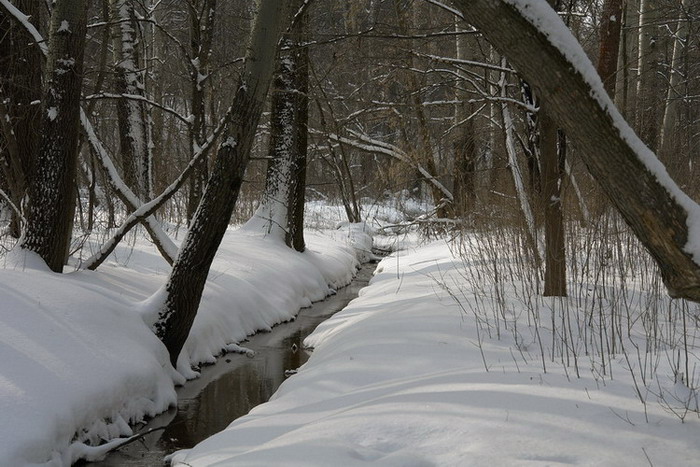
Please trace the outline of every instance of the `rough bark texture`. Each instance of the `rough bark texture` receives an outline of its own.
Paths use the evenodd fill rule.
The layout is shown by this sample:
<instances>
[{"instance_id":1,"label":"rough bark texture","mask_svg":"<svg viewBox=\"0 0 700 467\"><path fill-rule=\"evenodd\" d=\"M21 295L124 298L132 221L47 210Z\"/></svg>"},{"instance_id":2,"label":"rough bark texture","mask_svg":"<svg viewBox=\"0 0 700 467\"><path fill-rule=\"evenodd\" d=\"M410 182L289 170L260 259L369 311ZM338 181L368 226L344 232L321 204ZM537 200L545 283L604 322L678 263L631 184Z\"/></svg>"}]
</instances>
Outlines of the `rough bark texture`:
<instances>
[{"instance_id":1,"label":"rough bark texture","mask_svg":"<svg viewBox=\"0 0 700 467\"><path fill-rule=\"evenodd\" d=\"M280 55L273 83L271 102L270 135L268 156L270 160L267 168L266 185L261 205L256 214L264 224L265 232L275 234L283 238L286 244L291 247L297 246L304 250L303 225L303 214L307 144L308 98L307 94L308 68L308 55L306 47L300 47L306 21L304 13L284 37L281 44L283 50Z\"/></svg>"},{"instance_id":2,"label":"rough bark texture","mask_svg":"<svg viewBox=\"0 0 700 467\"><path fill-rule=\"evenodd\" d=\"M0 7L0 100L3 100L2 135L6 143L0 154L0 164L12 202L19 208L26 193L28 181L31 177L39 139L40 106L31 104L41 99L41 78L42 60L41 53L30 34ZM12 2L19 10L28 15L36 22L41 16L40 3L33 0L19 0ZM10 233L17 238L20 233L19 217L14 213L10 227Z\"/></svg>"},{"instance_id":3,"label":"rough bark texture","mask_svg":"<svg viewBox=\"0 0 700 467\"><path fill-rule=\"evenodd\" d=\"M295 162L293 175L294 179L291 190L290 197L289 228L288 232L287 243L296 250L301 252L305 251L304 226L304 215L308 145L308 126L309 104L308 88L309 76L309 60L308 47L303 46L295 51L296 68L295 83L296 113L295 117L296 145L294 157ZM304 11L302 15L298 17L292 32L298 46L309 39L309 25L308 12Z\"/></svg>"},{"instance_id":4,"label":"rough bark texture","mask_svg":"<svg viewBox=\"0 0 700 467\"><path fill-rule=\"evenodd\" d=\"M160 311L154 330L169 351L171 363L175 365L195 317L210 267L227 227L238 195L269 85L273 74L277 44L288 14L288 1L261 0L255 24L247 51L246 66L233 102L234 113L223 143L220 148L208 183L187 235L180 250L165 288L166 292L165 302Z\"/></svg>"},{"instance_id":5,"label":"rough bark texture","mask_svg":"<svg viewBox=\"0 0 700 467\"><path fill-rule=\"evenodd\" d=\"M687 213L640 160L628 141L622 138L609 112L592 96L590 87L582 76L574 71L562 53L548 41L547 37L521 15L516 8L500 0L457 0L457 4L467 19L482 31L489 41L506 54L513 65L534 85L546 95L551 115L579 145L582 157L589 170L637 236L652 255L660 268L662 276L671 296L700 301L700 268L684 250L688 237Z\"/></svg>"},{"instance_id":6,"label":"rough bark texture","mask_svg":"<svg viewBox=\"0 0 700 467\"><path fill-rule=\"evenodd\" d=\"M36 164L36 170L29 189L29 215L21 246L40 255L52 270L60 273L66 260L71 238L73 218L75 209L75 183L80 115L80 101L83 72L83 58L86 30L86 9L84 0L61 0L55 4L52 16L51 32L47 65L47 81L42 103L41 139Z\"/></svg>"}]
</instances>

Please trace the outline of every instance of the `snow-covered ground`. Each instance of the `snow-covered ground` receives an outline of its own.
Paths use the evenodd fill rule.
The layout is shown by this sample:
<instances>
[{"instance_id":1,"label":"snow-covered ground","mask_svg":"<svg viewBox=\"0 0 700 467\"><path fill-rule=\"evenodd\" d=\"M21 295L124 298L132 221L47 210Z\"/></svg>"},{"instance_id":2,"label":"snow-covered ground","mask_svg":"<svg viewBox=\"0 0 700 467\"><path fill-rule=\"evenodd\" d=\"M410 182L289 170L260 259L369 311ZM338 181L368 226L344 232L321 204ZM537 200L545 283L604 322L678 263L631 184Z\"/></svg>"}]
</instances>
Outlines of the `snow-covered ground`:
<instances>
[{"instance_id":1,"label":"snow-covered ground","mask_svg":"<svg viewBox=\"0 0 700 467\"><path fill-rule=\"evenodd\" d=\"M569 342L561 336L553 336L546 321L528 328L522 298L506 287L496 294L482 294L483 290L469 290L469 278L483 262L478 258L456 258L443 241L408 252L399 252L381 261L374 279L348 307L318 327L305 343L315 348L310 360L296 374L284 382L270 402L262 404L218 434L173 457L174 466L187 467L216 465L267 466L347 466L371 464L389 466L540 465L648 465L683 466L698 465L700 454L700 425L692 395L681 383L671 387L664 400L655 399L650 389L669 385L671 359L654 361L656 384L646 373L647 387L637 380L643 372L619 354L608 358L603 369L579 347L578 364L573 364L574 347L553 358L547 342ZM489 321L488 308L503 309L502 322ZM543 310L556 304L555 299L542 299ZM517 316L522 329L512 329ZM638 389L644 394L646 404L641 404Z\"/></svg>"},{"instance_id":2,"label":"snow-covered ground","mask_svg":"<svg viewBox=\"0 0 700 467\"><path fill-rule=\"evenodd\" d=\"M132 434L128 424L165 410L177 400L173 385L197 375L189 366L211 361L224 350L242 350L236 344L250 334L290 319L302 308L350 282L359 261L371 245L371 238L355 228L347 228L329 233L307 233L308 251L300 255L272 239L231 229L227 234L211 270L198 316L175 371L170 365L166 350L147 326L150 298L164 284L169 267L142 237L119 246L110 261L94 272L82 271L59 275L33 264L29 255L22 264L13 264L11 257L4 257L0 275L0 465L18 467L27 465L66 466L77 459L99 456L109 445L90 447L117 437Z\"/></svg>"}]
</instances>

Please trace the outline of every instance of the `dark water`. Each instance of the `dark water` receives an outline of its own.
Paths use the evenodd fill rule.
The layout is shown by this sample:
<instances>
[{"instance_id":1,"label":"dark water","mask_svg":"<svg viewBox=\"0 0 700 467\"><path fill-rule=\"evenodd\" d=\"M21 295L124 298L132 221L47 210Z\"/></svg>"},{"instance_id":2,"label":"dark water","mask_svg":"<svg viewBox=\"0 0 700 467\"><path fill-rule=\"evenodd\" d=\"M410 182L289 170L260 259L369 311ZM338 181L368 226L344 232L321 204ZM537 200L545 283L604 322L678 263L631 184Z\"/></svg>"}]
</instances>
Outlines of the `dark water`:
<instances>
[{"instance_id":1,"label":"dark water","mask_svg":"<svg viewBox=\"0 0 700 467\"><path fill-rule=\"evenodd\" d=\"M153 428L166 426L165 430L159 430L111 454L103 461L88 464L92 466L154 466L163 465L163 457L179 449L190 448L202 440L222 430L237 418L248 413L255 406L268 400L286 377L284 373L295 370L308 360L310 354L302 348L303 339L315 329L317 325L347 305L370 280L376 264L366 264L359 272L356 278L349 286L339 290L337 294L300 312L295 321L277 326L271 332L257 334L241 345L255 351L254 357L237 354L228 354L220 358L216 364L202 368L200 378L189 382L178 390L178 406L154 418L146 426L133 430L138 433Z\"/></svg>"}]
</instances>

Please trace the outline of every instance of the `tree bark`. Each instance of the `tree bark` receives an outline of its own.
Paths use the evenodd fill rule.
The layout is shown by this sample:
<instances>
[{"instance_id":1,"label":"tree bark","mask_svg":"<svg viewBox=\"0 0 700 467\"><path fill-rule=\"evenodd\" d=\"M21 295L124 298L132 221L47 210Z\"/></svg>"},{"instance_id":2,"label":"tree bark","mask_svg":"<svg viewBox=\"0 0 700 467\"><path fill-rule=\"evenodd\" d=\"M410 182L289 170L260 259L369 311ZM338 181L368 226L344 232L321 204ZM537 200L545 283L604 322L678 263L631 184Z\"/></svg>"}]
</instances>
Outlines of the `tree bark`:
<instances>
[{"instance_id":1,"label":"tree bark","mask_svg":"<svg viewBox=\"0 0 700 467\"><path fill-rule=\"evenodd\" d=\"M621 32L622 16L622 0L605 0L603 6L600 22L600 39L599 54L597 70L611 99L615 97L617 67Z\"/></svg>"},{"instance_id":2,"label":"tree bark","mask_svg":"<svg viewBox=\"0 0 700 467\"><path fill-rule=\"evenodd\" d=\"M678 26L674 36L673 49L669 75L669 86L664 107L661 129L659 137L659 151L663 156L667 156L672 150L673 134L676 124L678 116L679 106L683 93L679 88L682 76L681 65L684 50L688 44L688 24L690 20L689 14L690 0L683 0L681 6L681 13L678 19Z\"/></svg>"},{"instance_id":3,"label":"tree bark","mask_svg":"<svg viewBox=\"0 0 700 467\"><path fill-rule=\"evenodd\" d=\"M294 222L294 205L301 200L303 210L303 194L304 186L299 186L300 171L305 170L307 122L302 120L307 114L308 101L306 85L308 69L302 66L308 62L301 63L307 48L300 45L303 32L303 17L299 17L289 32L284 35L272 85L271 100L270 133L268 155L269 160L266 176L266 183L260 206L245 228L260 231L284 241L289 247L293 246L293 231L297 227ZM303 229L301 241L303 245ZM302 4L297 0L296 5Z\"/></svg>"},{"instance_id":4,"label":"tree bark","mask_svg":"<svg viewBox=\"0 0 700 467\"><path fill-rule=\"evenodd\" d=\"M192 124L190 131L190 145L194 154L206 142L206 110L205 85L210 73L209 64L212 51L216 5L216 0L201 0L192 4L190 9L191 23L190 28L191 66L190 73ZM208 177L208 163L207 158L202 158L195 168L190 178L188 202L187 207L187 221L190 222L201 199L202 193Z\"/></svg>"},{"instance_id":5,"label":"tree bark","mask_svg":"<svg viewBox=\"0 0 700 467\"><path fill-rule=\"evenodd\" d=\"M563 171L563 163L558 142L558 130L555 121L550 117L544 104L540 109L539 117L540 135L540 155L542 170L542 199L544 208L545 246L545 257L544 296L566 296L566 265L564 227L561 198L561 186ZM561 147L563 153L563 143Z\"/></svg>"},{"instance_id":6,"label":"tree bark","mask_svg":"<svg viewBox=\"0 0 700 467\"><path fill-rule=\"evenodd\" d=\"M151 159L148 138L147 114L144 102L134 99L116 99L119 130L120 151L124 181L141 200L147 200L151 191ZM145 90L139 50L138 28L133 0L112 0L112 15L116 24L114 42L116 69L115 87L118 94L145 97Z\"/></svg>"},{"instance_id":7,"label":"tree bark","mask_svg":"<svg viewBox=\"0 0 700 467\"><path fill-rule=\"evenodd\" d=\"M166 296L154 326L155 333L162 340L169 352L171 363L176 367L178 357L195 318L210 267L227 227L238 195L269 85L273 74L278 41L288 18L289 0L261 0L246 56L245 67L233 103L234 112L224 141L221 145L203 196L181 248L165 287Z\"/></svg>"},{"instance_id":8,"label":"tree bark","mask_svg":"<svg viewBox=\"0 0 700 467\"><path fill-rule=\"evenodd\" d=\"M636 103L636 129L639 135L646 145L653 150L657 150L657 138L659 114L658 110L659 102L658 96L660 82L658 76L659 46L658 27L657 22L659 14L659 0L641 0L640 5L638 48Z\"/></svg>"},{"instance_id":9,"label":"tree bark","mask_svg":"<svg viewBox=\"0 0 700 467\"><path fill-rule=\"evenodd\" d=\"M21 243L21 248L37 253L53 271L62 272L70 244L75 206L75 183L80 115L80 102L83 72L83 60L86 31L86 9L85 0L59 0L55 5L52 13L51 30L47 68L47 81L42 103L41 139L36 164L36 171L29 188L29 210L28 221Z\"/></svg>"},{"instance_id":10,"label":"tree bark","mask_svg":"<svg viewBox=\"0 0 700 467\"><path fill-rule=\"evenodd\" d=\"M26 193L30 177L31 178L39 140L40 106L34 104L41 99L42 85L41 81L42 57L39 48L33 44L34 40L24 27L20 25L2 9L0 9L0 58L3 64L0 70L0 99L4 100L3 107L2 135L7 144L0 156L2 168L12 202L19 208ZM40 3L33 0L18 0L13 4L34 22L38 21L41 16ZM13 212L10 233L17 238L20 234L19 215Z\"/></svg>"},{"instance_id":11,"label":"tree bark","mask_svg":"<svg viewBox=\"0 0 700 467\"><path fill-rule=\"evenodd\" d=\"M649 251L659 266L663 280L671 296L700 301L700 267L691 254L685 251L689 236L689 210L695 216L699 207L687 198L669 178L663 167L626 124L602 88L602 83L590 73L593 68L582 49L553 45L544 31L554 35L561 35L564 26L554 12L535 3L527 14L513 5L500 0L457 0L458 4L467 20L480 29L487 39L509 57L512 64L533 84L545 93L551 114L582 149L582 157L589 170L641 242ZM576 40L570 36L566 43ZM545 18L534 17L535 12Z\"/></svg>"}]
</instances>

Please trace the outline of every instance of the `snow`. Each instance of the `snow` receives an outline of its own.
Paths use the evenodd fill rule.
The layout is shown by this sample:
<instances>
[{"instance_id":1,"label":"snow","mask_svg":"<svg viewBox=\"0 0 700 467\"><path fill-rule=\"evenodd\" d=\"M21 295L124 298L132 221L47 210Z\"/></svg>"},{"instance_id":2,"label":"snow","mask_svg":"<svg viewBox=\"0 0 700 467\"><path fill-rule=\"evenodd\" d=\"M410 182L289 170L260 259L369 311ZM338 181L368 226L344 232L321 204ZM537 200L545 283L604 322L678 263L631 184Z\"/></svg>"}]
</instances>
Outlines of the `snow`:
<instances>
[{"instance_id":1,"label":"snow","mask_svg":"<svg viewBox=\"0 0 700 467\"><path fill-rule=\"evenodd\" d=\"M58 29L56 31L57 33L64 32L70 32L70 28L69 23L67 20L63 20L60 25Z\"/></svg>"},{"instance_id":2,"label":"snow","mask_svg":"<svg viewBox=\"0 0 700 467\"><path fill-rule=\"evenodd\" d=\"M653 401L644 407L635 396L635 384L619 358L611 360L617 377L610 379L583 370L579 379L557 362L549 361L544 373L536 344L528 341L530 328L519 330L520 341L504 331L499 338L480 335L467 305L463 310L447 290L461 294L463 305L479 300L488 307L492 300L467 287L464 274L480 262L453 257L450 246L442 241L407 252L400 252L382 260L369 286L349 306L322 324L304 342L314 348L310 360L282 384L271 400L232 423L227 429L192 448L172 455L173 465L183 467L238 465L255 466L350 466L371 464L384 466L541 465L698 465L700 422L695 415L682 421ZM518 302L511 292L503 298L509 308Z\"/></svg>"},{"instance_id":3,"label":"snow","mask_svg":"<svg viewBox=\"0 0 700 467\"><path fill-rule=\"evenodd\" d=\"M47 109L47 117L50 119L48 120L54 121L58 114L58 109L55 107L51 107Z\"/></svg>"},{"instance_id":4,"label":"snow","mask_svg":"<svg viewBox=\"0 0 700 467\"><path fill-rule=\"evenodd\" d=\"M353 246L364 249L371 240L361 233L361 227L352 226L343 232L333 232L340 242L319 233L307 233L308 252L298 254L275 240L231 229L225 237L210 274L200 309L178 364L178 373L170 365L166 349L148 327L150 304L155 303L170 267L141 235L132 247L123 241L110 258L97 272L81 271L61 275L50 272L34 254L16 249L1 259L0 278L0 374L0 464L10 466L39 465L49 467L66 466L80 458L99 458L112 443L96 447L102 441L132 434L128 424L164 411L176 402L174 386L198 375L190 366L213 361L224 350L243 350L235 345L250 334L292 318L300 308L320 299L351 280L358 262Z\"/></svg>"}]
</instances>

